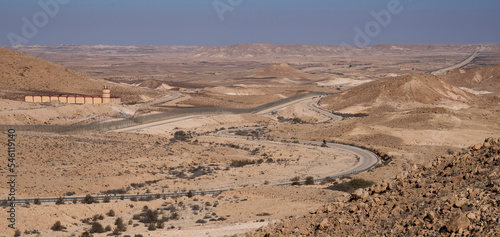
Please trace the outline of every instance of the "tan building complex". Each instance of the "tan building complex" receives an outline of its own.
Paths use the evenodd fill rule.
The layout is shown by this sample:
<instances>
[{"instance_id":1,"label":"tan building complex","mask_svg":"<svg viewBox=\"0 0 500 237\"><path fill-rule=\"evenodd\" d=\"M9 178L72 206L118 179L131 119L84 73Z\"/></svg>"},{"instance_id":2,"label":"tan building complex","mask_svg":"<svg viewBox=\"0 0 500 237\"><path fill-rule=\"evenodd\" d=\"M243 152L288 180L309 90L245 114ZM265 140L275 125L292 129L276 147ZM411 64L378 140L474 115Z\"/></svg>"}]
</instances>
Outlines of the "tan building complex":
<instances>
[{"instance_id":1,"label":"tan building complex","mask_svg":"<svg viewBox=\"0 0 500 237\"><path fill-rule=\"evenodd\" d=\"M110 103L113 104L117 104L121 103L121 98L117 97L111 97L110 86L104 86L103 92L102 96L73 95L67 95L63 94L59 95L25 95L25 102L42 103L49 103L54 102L74 104L106 104Z\"/></svg>"}]
</instances>

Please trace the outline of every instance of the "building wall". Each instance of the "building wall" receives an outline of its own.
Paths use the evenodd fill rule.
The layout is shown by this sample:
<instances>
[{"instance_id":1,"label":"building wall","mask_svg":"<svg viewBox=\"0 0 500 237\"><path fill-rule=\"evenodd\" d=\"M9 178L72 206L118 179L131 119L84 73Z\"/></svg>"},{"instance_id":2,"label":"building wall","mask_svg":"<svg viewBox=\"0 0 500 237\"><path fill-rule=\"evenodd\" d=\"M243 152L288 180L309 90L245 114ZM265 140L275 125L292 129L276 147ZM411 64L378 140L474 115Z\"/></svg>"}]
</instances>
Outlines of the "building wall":
<instances>
[{"instance_id":1,"label":"building wall","mask_svg":"<svg viewBox=\"0 0 500 237\"><path fill-rule=\"evenodd\" d=\"M76 104L84 104L85 102L85 101L84 97L76 97Z\"/></svg>"},{"instance_id":2,"label":"building wall","mask_svg":"<svg viewBox=\"0 0 500 237\"><path fill-rule=\"evenodd\" d=\"M104 98L97 96L60 96L40 95L30 95L25 97L25 102L44 103L50 103L54 101L62 103L77 104L100 104L104 103L121 104L121 98L115 97L108 98Z\"/></svg>"}]
</instances>

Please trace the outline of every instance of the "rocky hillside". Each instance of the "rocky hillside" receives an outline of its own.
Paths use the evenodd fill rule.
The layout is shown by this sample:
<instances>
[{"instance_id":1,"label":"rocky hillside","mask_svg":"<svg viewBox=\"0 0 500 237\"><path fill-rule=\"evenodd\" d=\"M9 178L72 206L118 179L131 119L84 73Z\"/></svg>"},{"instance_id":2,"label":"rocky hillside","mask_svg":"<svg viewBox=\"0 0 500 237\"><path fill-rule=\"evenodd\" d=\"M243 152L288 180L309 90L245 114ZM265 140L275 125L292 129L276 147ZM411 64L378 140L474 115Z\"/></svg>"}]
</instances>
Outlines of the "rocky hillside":
<instances>
[{"instance_id":1,"label":"rocky hillside","mask_svg":"<svg viewBox=\"0 0 500 237\"><path fill-rule=\"evenodd\" d=\"M381 183L365 189L358 189L351 195L328 204L324 208L311 212L303 217L288 219L260 229L255 233L247 234L247 236L451 236L497 236L500 231L500 213L499 209L500 203L500 139L489 138L482 144L475 145L466 150L437 158L430 167L414 167L407 174L398 176L395 180L387 183Z\"/></svg>"},{"instance_id":2,"label":"rocky hillside","mask_svg":"<svg viewBox=\"0 0 500 237\"><path fill-rule=\"evenodd\" d=\"M118 96L124 98L125 102L141 101L140 95L143 94L152 97L159 96L159 93L152 90L123 85L98 79L93 78L87 75L67 68L60 65L37 58L23 53L8 49L0 48L0 89L4 89L16 91L24 91L25 94L65 94L101 95L103 85L112 85L112 96ZM24 99L17 96L10 99Z\"/></svg>"},{"instance_id":3,"label":"rocky hillside","mask_svg":"<svg viewBox=\"0 0 500 237\"><path fill-rule=\"evenodd\" d=\"M496 66L474 68L465 70L461 69L454 70L450 72L445 75L440 76L440 78L450 84L460 87L464 87L476 90L477 91L485 91L494 93L500 96L500 65L494 65Z\"/></svg>"}]
</instances>

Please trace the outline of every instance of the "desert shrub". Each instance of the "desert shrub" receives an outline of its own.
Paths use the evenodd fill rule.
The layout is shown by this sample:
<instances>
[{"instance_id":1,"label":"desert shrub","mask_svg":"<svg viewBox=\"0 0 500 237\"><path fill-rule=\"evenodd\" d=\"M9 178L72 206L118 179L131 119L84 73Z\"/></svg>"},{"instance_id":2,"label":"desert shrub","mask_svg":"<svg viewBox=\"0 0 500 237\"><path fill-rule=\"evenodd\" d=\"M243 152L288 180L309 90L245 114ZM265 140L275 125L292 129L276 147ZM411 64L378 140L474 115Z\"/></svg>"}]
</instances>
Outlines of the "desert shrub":
<instances>
[{"instance_id":1,"label":"desert shrub","mask_svg":"<svg viewBox=\"0 0 500 237\"><path fill-rule=\"evenodd\" d=\"M291 179L292 182L299 181L300 179L301 178L297 176Z\"/></svg>"},{"instance_id":2,"label":"desert shrub","mask_svg":"<svg viewBox=\"0 0 500 237\"><path fill-rule=\"evenodd\" d=\"M308 176L308 178L307 176L304 184L307 185L314 185L314 178L312 176Z\"/></svg>"},{"instance_id":3,"label":"desert shrub","mask_svg":"<svg viewBox=\"0 0 500 237\"><path fill-rule=\"evenodd\" d=\"M38 230L37 230L25 230L24 234L29 235L30 234L34 234L32 235L37 234L39 237L40 233Z\"/></svg>"},{"instance_id":4,"label":"desert shrub","mask_svg":"<svg viewBox=\"0 0 500 237\"><path fill-rule=\"evenodd\" d=\"M87 204L91 204L95 202L94 196L93 198L90 194L87 194L83 200L82 199L82 203Z\"/></svg>"},{"instance_id":5,"label":"desert shrub","mask_svg":"<svg viewBox=\"0 0 500 237\"><path fill-rule=\"evenodd\" d=\"M39 198L35 198L34 200L34 204L39 205L41 205L41 202Z\"/></svg>"},{"instance_id":6,"label":"desert shrub","mask_svg":"<svg viewBox=\"0 0 500 237\"><path fill-rule=\"evenodd\" d=\"M15 237L21 236L21 231L20 230L16 230L14 236Z\"/></svg>"},{"instance_id":7,"label":"desert shrub","mask_svg":"<svg viewBox=\"0 0 500 237\"><path fill-rule=\"evenodd\" d=\"M364 188L372 185L373 183L370 181L369 181L362 179L354 179L350 181L349 180L349 185L350 184L356 189L360 188Z\"/></svg>"},{"instance_id":8,"label":"desert shrub","mask_svg":"<svg viewBox=\"0 0 500 237\"><path fill-rule=\"evenodd\" d=\"M77 202L77 198L73 198L72 202L74 203L72 204L76 204Z\"/></svg>"},{"instance_id":9,"label":"desert shrub","mask_svg":"<svg viewBox=\"0 0 500 237\"><path fill-rule=\"evenodd\" d=\"M99 222L95 221L92 224L92 225L89 231L91 232L89 233L103 233L104 231L104 227Z\"/></svg>"},{"instance_id":10,"label":"desert shrub","mask_svg":"<svg viewBox=\"0 0 500 237\"><path fill-rule=\"evenodd\" d=\"M327 187L327 189L345 192L350 193L354 192L356 189L363 188L370 186L373 184L371 181L369 181L362 179L354 179L347 182L337 184Z\"/></svg>"},{"instance_id":11,"label":"desert shrub","mask_svg":"<svg viewBox=\"0 0 500 237\"><path fill-rule=\"evenodd\" d=\"M51 230L56 231L61 231L63 230L67 228L63 226L60 221L57 221L51 228Z\"/></svg>"},{"instance_id":12,"label":"desert shrub","mask_svg":"<svg viewBox=\"0 0 500 237\"><path fill-rule=\"evenodd\" d=\"M120 231L126 231L126 227L124 223L122 218L118 217L115 221L116 228Z\"/></svg>"},{"instance_id":13,"label":"desert shrub","mask_svg":"<svg viewBox=\"0 0 500 237\"><path fill-rule=\"evenodd\" d=\"M111 226L109 225L107 225L104 229L105 232L108 232L112 230Z\"/></svg>"},{"instance_id":14,"label":"desert shrub","mask_svg":"<svg viewBox=\"0 0 500 237\"><path fill-rule=\"evenodd\" d=\"M150 223L148 227L149 232L150 231L152 231L156 230L156 225L154 223Z\"/></svg>"},{"instance_id":15,"label":"desert shrub","mask_svg":"<svg viewBox=\"0 0 500 237\"><path fill-rule=\"evenodd\" d=\"M60 205L65 203L64 200L64 198L63 197L59 197L56 201L55 203L56 205Z\"/></svg>"},{"instance_id":16,"label":"desert shrub","mask_svg":"<svg viewBox=\"0 0 500 237\"><path fill-rule=\"evenodd\" d=\"M185 132L181 130L180 131L176 131L174 134L174 139L177 140L184 141L191 138L192 136L188 133Z\"/></svg>"},{"instance_id":17,"label":"desert shrub","mask_svg":"<svg viewBox=\"0 0 500 237\"><path fill-rule=\"evenodd\" d=\"M260 213L256 215L258 216L269 216L272 214L265 212L264 213Z\"/></svg>"},{"instance_id":18,"label":"desert shrub","mask_svg":"<svg viewBox=\"0 0 500 237\"><path fill-rule=\"evenodd\" d=\"M82 237L93 237L93 235L86 231L84 232L79 236Z\"/></svg>"},{"instance_id":19,"label":"desert shrub","mask_svg":"<svg viewBox=\"0 0 500 237\"><path fill-rule=\"evenodd\" d=\"M115 216L115 212L112 208L107 214L108 216L113 217Z\"/></svg>"},{"instance_id":20,"label":"desert shrub","mask_svg":"<svg viewBox=\"0 0 500 237\"><path fill-rule=\"evenodd\" d=\"M191 190L189 190L186 196L190 198L194 196L193 191Z\"/></svg>"},{"instance_id":21,"label":"desert shrub","mask_svg":"<svg viewBox=\"0 0 500 237\"><path fill-rule=\"evenodd\" d=\"M242 167L248 165L255 164L256 162L252 160L248 159L244 160L232 160L231 164L229 165L232 167Z\"/></svg>"},{"instance_id":22,"label":"desert shrub","mask_svg":"<svg viewBox=\"0 0 500 237\"><path fill-rule=\"evenodd\" d=\"M76 194L75 192L66 192L65 196L72 196Z\"/></svg>"},{"instance_id":23,"label":"desert shrub","mask_svg":"<svg viewBox=\"0 0 500 237\"><path fill-rule=\"evenodd\" d=\"M121 231L117 228L115 228L112 233L112 234L116 236L121 235Z\"/></svg>"},{"instance_id":24,"label":"desert shrub","mask_svg":"<svg viewBox=\"0 0 500 237\"><path fill-rule=\"evenodd\" d=\"M139 214L135 214L133 217L133 219L139 220L140 222L145 223L153 223L158 221L159 217L159 212L156 210L154 211L150 209L146 209L148 210L144 210Z\"/></svg>"},{"instance_id":25,"label":"desert shrub","mask_svg":"<svg viewBox=\"0 0 500 237\"><path fill-rule=\"evenodd\" d=\"M207 221L202 219L198 219L195 223L201 223L202 224L207 223Z\"/></svg>"},{"instance_id":26,"label":"desert shrub","mask_svg":"<svg viewBox=\"0 0 500 237\"><path fill-rule=\"evenodd\" d=\"M192 206L192 210L195 211L200 210L200 206L196 204Z\"/></svg>"},{"instance_id":27,"label":"desert shrub","mask_svg":"<svg viewBox=\"0 0 500 237\"><path fill-rule=\"evenodd\" d=\"M136 234L136 235L133 236L135 237L142 237L144 236L140 234Z\"/></svg>"},{"instance_id":28,"label":"desert shrub","mask_svg":"<svg viewBox=\"0 0 500 237\"><path fill-rule=\"evenodd\" d=\"M166 226L165 225L163 220L159 220L158 222L157 220L156 226L158 229L162 229Z\"/></svg>"},{"instance_id":29,"label":"desert shrub","mask_svg":"<svg viewBox=\"0 0 500 237\"><path fill-rule=\"evenodd\" d=\"M323 184L327 183L331 183L331 182L335 181L335 179L331 177L326 177L326 179L325 177L321 183Z\"/></svg>"},{"instance_id":30,"label":"desert shrub","mask_svg":"<svg viewBox=\"0 0 500 237\"><path fill-rule=\"evenodd\" d=\"M112 198L108 195L106 195L103 200L104 203L109 203L111 199Z\"/></svg>"},{"instance_id":31,"label":"desert shrub","mask_svg":"<svg viewBox=\"0 0 500 237\"><path fill-rule=\"evenodd\" d=\"M105 217L101 214L97 214L92 217L92 221L103 220L104 218Z\"/></svg>"},{"instance_id":32,"label":"desert shrub","mask_svg":"<svg viewBox=\"0 0 500 237\"><path fill-rule=\"evenodd\" d=\"M137 202L137 198L135 197L131 197L130 200L136 202Z\"/></svg>"},{"instance_id":33,"label":"desert shrub","mask_svg":"<svg viewBox=\"0 0 500 237\"><path fill-rule=\"evenodd\" d=\"M174 220L178 220L180 217L180 216L177 212L173 212L170 217L170 219Z\"/></svg>"}]
</instances>

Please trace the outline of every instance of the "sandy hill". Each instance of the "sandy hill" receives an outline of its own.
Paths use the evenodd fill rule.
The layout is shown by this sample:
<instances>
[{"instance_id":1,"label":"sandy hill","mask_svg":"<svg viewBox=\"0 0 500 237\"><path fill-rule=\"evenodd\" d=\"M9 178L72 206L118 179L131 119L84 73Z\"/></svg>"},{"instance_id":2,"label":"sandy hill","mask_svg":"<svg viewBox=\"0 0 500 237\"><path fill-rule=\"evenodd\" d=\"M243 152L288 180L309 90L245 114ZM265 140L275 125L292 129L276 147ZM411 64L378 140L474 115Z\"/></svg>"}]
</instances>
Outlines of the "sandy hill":
<instances>
[{"instance_id":1,"label":"sandy hill","mask_svg":"<svg viewBox=\"0 0 500 237\"><path fill-rule=\"evenodd\" d=\"M151 97L156 97L158 93L152 90L136 88L132 86L128 86L93 78L87 75L64 67L60 65L37 58L29 55L12 50L0 48L0 89L15 90L23 92L10 97L14 99L23 99L19 96L24 93L29 94L50 94L48 93L59 94L66 93L70 94L101 95L103 85L110 85L112 88L112 96L117 96L122 97L125 102L129 102L140 101L141 95L147 95Z\"/></svg>"},{"instance_id":2,"label":"sandy hill","mask_svg":"<svg viewBox=\"0 0 500 237\"><path fill-rule=\"evenodd\" d=\"M470 104L481 100L474 95L442 81L438 78L432 75L426 74L415 74L400 77L383 79L364 84L345 92L327 97L321 100L321 104L329 109L340 110L355 106L365 108L383 106L403 107L412 104L422 104L437 105L445 102L449 102L457 104Z\"/></svg>"},{"instance_id":3,"label":"sandy hill","mask_svg":"<svg viewBox=\"0 0 500 237\"><path fill-rule=\"evenodd\" d=\"M440 78L450 84L460 87L466 87L474 90L481 91L487 91L495 93L500 95L500 65L496 65L488 67L478 68L464 70L462 69L454 70L450 72L445 75L440 76Z\"/></svg>"},{"instance_id":4,"label":"sandy hill","mask_svg":"<svg viewBox=\"0 0 500 237\"><path fill-rule=\"evenodd\" d=\"M280 63L282 64L276 64L268 67L264 69L249 76L247 77L250 78L256 78L263 79L267 78L274 79L272 78L278 79L301 80L308 80L313 78L313 75L308 74L296 69L289 65L285 63Z\"/></svg>"},{"instance_id":5,"label":"sandy hill","mask_svg":"<svg viewBox=\"0 0 500 237\"><path fill-rule=\"evenodd\" d=\"M497 236L500 231L498 220L500 218L498 193L500 189L500 140L491 138L482 143L462 152L437 158L432 164L425 167L414 167L407 174L387 183L381 183L369 188L356 190L351 195L329 204L322 208L301 217L292 218L272 224L245 236Z\"/></svg>"}]
</instances>

